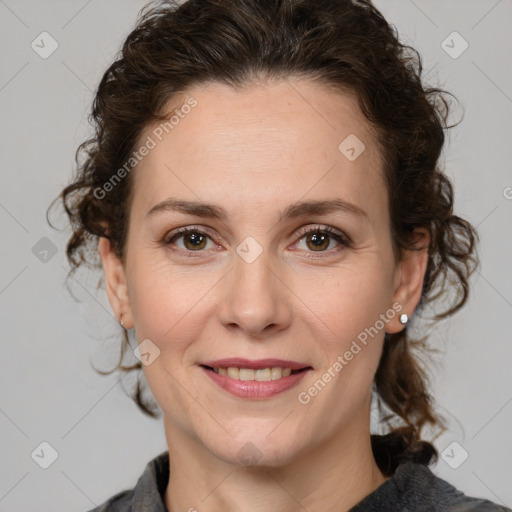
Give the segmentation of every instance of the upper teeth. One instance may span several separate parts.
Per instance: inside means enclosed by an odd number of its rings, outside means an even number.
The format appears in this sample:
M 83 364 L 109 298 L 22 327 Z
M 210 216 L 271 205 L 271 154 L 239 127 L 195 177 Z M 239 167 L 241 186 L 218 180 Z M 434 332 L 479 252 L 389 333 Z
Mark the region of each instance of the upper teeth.
M 274 368 L 257 369 L 257 370 L 245 368 L 227 367 L 229 368 L 214 368 L 214 371 L 222 375 L 226 375 L 231 378 L 239 380 L 248 381 L 252 380 L 261 381 L 267 381 L 276 380 L 290 375 L 292 370 L 289 368 L 274 367 Z

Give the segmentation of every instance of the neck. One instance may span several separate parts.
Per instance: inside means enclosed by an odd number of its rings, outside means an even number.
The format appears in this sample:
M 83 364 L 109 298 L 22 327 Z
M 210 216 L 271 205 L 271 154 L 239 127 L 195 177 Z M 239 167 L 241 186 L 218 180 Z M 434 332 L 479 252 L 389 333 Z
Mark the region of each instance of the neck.
M 346 512 L 383 483 L 387 479 L 380 471 L 372 454 L 369 429 L 361 429 L 361 421 L 354 421 L 351 426 L 331 438 L 304 451 L 287 464 L 278 467 L 260 466 L 241 466 L 228 463 L 215 456 L 202 445 L 181 431 L 172 430 L 166 424 L 166 434 L 169 447 L 170 476 L 164 502 L 169 512 L 186 511 L 214 512 L 220 510 L 269 511 L 292 512 L 303 510 L 310 512 L 331 511 Z

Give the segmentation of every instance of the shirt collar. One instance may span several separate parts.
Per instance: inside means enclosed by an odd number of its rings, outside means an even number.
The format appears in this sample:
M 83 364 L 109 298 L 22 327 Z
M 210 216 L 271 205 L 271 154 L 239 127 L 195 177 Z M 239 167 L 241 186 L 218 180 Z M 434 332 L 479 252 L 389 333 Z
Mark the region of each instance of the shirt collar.
M 136 511 L 143 510 L 146 512 L 168 512 L 165 506 L 164 501 L 165 492 L 169 481 L 169 453 L 167 451 L 160 454 L 148 463 L 139 479 L 134 487 L 133 492 L 130 510 Z
M 462 497 L 462 493 L 456 491 L 447 483 L 437 478 L 427 465 L 410 461 L 406 461 L 398 465 L 393 475 L 386 480 L 376 489 L 351 508 L 349 512 L 367 512 L 389 510 L 389 506 L 393 503 L 393 510 L 414 510 L 418 512 L 431 510 L 432 504 L 438 503 L 439 493 L 447 492 L 445 487 L 450 489 Z M 142 510 L 146 512 L 168 512 L 164 503 L 165 493 L 169 480 L 169 453 L 167 451 L 160 454 L 148 463 L 134 488 L 130 505 L 130 512 Z

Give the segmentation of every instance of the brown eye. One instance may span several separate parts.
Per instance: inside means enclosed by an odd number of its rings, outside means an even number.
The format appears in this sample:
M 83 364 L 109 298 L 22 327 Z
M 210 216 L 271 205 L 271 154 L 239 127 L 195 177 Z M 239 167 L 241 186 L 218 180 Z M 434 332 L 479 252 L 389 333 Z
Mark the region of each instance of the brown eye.
M 315 251 L 322 251 L 328 248 L 330 240 L 330 235 L 319 232 L 315 232 L 307 235 L 306 237 L 308 247 Z
M 325 227 L 317 226 L 303 229 L 298 234 L 299 239 L 298 243 L 304 240 L 304 244 L 306 248 L 306 252 L 327 253 L 327 255 L 341 251 L 345 247 L 351 247 L 351 241 L 348 236 L 330 227 Z M 332 241 L 335 241 L 341 247 L 336 249 L 328 249 Z M 326 256 L 317 256 L 321 258 Z
M 165 238 L 164 243 L 166 245 L 176 245 L 176 242 L 181 239 L 183 240 L 183 247 L 177 247 L 185 252 L 201 252 L 206 246 L 209 238 L 211 238 L 209 234 L 197 228 L 183 228 L 176 231 Z
M 187 249 L 194 250 L 203 249 L 206 244 L 207 237 L 200 233 L 195 232 L 191 232 L 182 236 L 184 241 L 184 245 L 185 245 Z

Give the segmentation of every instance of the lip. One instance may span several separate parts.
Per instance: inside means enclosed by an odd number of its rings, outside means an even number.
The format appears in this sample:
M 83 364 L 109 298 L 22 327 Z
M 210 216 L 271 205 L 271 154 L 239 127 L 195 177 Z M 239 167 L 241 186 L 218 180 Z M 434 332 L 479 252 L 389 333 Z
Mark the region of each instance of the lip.
M 213 382 L 226 391 L 237 397 L 249 399 L 265 399 L 273 397 L 297 385 L 312 369 L 311 366 L 297 373 L 276 380 L 268 381 L 245 381 L 234 379 L 225 375 L 219 374 L 204 366 L 200 366 L 202 370 Z M 257 362 L 252 361 L 252 364 L 260 364 L 261 361 L 278 361 L 276 360 L 261 360 Z M 283 362 L 282 360 L 279 364 L 274 366 L 280 366 Z M 269 366 L 261 366 L 259 368 L 265 368 Z M 219 363 L 215 361 L 215 366 Z M 242 366 L 244 369 L 248 366 Z M 302 365 L 299 369 L 305 367 Z M 292 366 L 284 366 L 289 368 Z
M 204 366 L 208 366 L 212 368 L 225 368 L 232 367 L 254 369 L 254 370 L 274 367 L 289 368 L 293 370 L 300 370 L 306 368 L 311 368 L 310 364 L 293 361 L 270 358 L 255 360 L 251 360 L 240 358 L 227 358 L 218 360 L 202 362 L 200 364 Z

